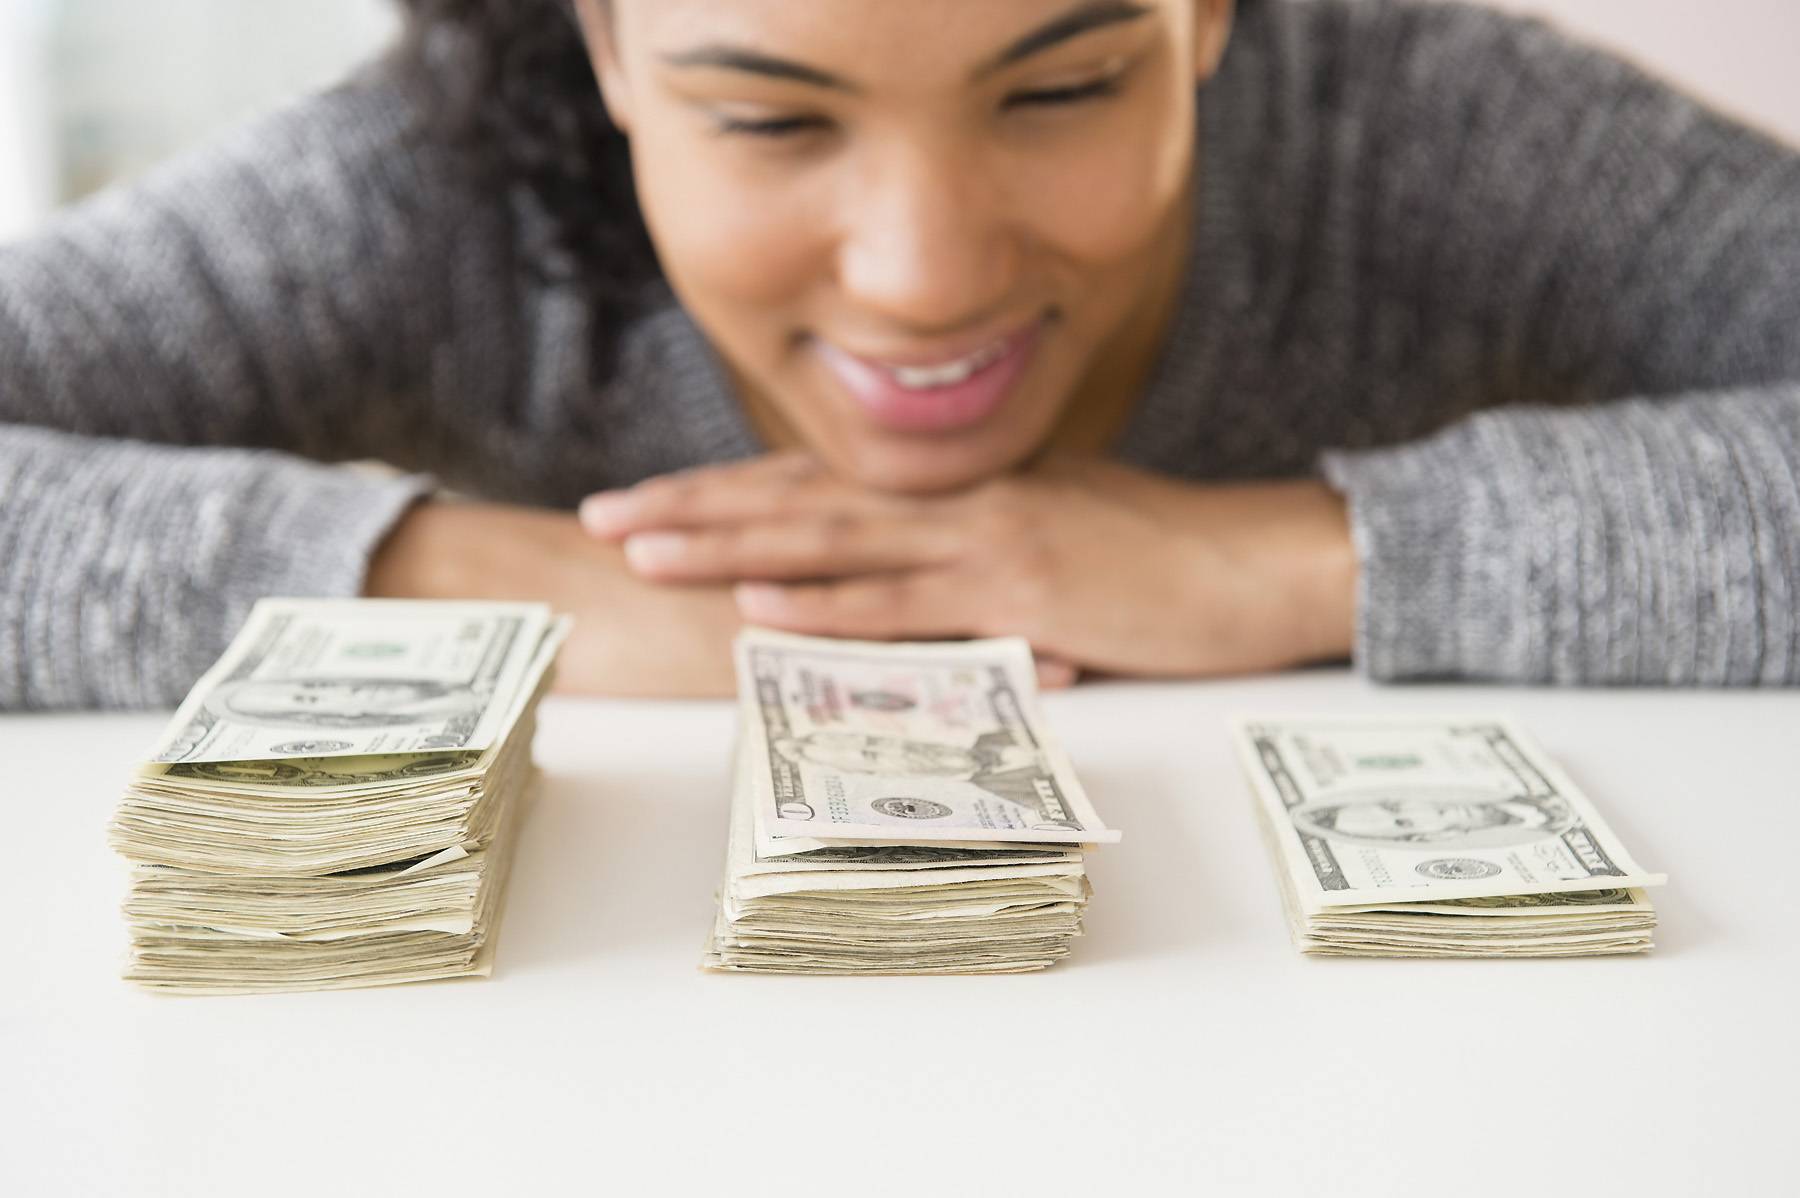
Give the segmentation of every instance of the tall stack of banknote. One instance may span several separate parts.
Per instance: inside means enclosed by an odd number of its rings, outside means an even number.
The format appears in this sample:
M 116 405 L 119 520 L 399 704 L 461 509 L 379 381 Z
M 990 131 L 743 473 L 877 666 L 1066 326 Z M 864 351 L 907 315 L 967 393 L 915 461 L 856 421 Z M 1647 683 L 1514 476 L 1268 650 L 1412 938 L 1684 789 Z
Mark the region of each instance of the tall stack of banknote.
M 1063 958 L 1080 932 L 1090 890 L 1085 869 L 1085 847 L 1119 839 L 1098 817 L 1046 726 L 1037 701 L 1033 660 L 1024 641 L 1006 640 L 920 645 L 818 640 L 750 629 L 738 639 L 737 658 L 742 709 L 725 877 L 704 964 L 714 969 L 767 973 L 999 973 L 1041 969 Z
M 516 815 L 532 780 L 531 744 L 536 712 L 566 626 L 539 604 L 270 600 L 259 603 L 221 660 L 198 683 L 129 787 L 110 829 L 112 844 L 135 864 L 125 910 L 132 940 L 126 977 L 152 988 L 191 992 L 239 992 L 346 988 L 488 973 Z
M 1309 955 L 1366 957 L 1553 957 L 1639 953 L 1651 948 L 1656 916 L 1644 888 L 1666 881 L 1636 864 L 1587 798 L 1519 728 L 1501 718 L 1283 716 L 1237 722 L 1238 748 L 1257 797 L 1259 823 L 1276 862 L 1285 910 L 1296 945 Z

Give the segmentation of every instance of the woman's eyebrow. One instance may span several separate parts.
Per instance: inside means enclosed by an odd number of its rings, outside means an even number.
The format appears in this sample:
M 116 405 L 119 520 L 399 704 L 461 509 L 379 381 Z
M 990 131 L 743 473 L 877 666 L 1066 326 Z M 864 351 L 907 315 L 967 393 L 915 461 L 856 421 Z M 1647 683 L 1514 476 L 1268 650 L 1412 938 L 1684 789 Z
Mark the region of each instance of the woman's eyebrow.
M 1085 0 L 1077 6 L 1016 40 L 977 69 L 973 77 L 978 79 L 1096 29 L 1147 17 L 1153 11 L 1144 4 L 1123 0 Z M 726 43 L 710 43 L 683 51 L 663 55 L 663 62 L 676 67 L 707 67 L 739 71 L 854 94 L 861 91 L 855 84 L 839 76 L 801 62 Z
M 724 43 L 711 43 L 680 52 L 663 55 L 663 62 L 676 67 L 707 67 L 733 70 L 853 93 L 859 90 L 847 80 L 803 63 Z
M 1018 39 L 976 71 L 977 78 L 990 74 L 1076 37 L 1100 28 L 1141 19 L 1151 14 L 1151 7 L 1128 0 L 1086 0 L 1068 11 Z

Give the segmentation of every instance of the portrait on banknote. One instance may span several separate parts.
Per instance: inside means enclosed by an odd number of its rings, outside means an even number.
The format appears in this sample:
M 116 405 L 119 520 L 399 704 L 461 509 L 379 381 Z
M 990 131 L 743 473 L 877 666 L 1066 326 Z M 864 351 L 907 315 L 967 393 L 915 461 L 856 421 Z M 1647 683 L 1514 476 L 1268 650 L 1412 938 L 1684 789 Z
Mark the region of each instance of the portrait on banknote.
M 925 740 L 847 729 L 816 729 L 774 741 L 773 751 L 797 767 L 810 765 L 870 777 L 915 778 L 965 782 L 994 797 L 1033 811 L 1043 807 L 1037 788 L 1050 773 L 1050 766 L 1036 745 L 1021 742 L 1010 728 L 984 733 L 968 745 Z M 888 795 L 871 798 L 870 807 L 880 815 L 905 819 L 937 819 L 949 816 L 953 810 L 943 804 L 910 796 Z
M 327 728 L 376 728 L 438 723 L 458 717 L 479 715 L 487 700 L 463 683 L 429 679 L 331 677 L 251 678 L 219 685 L 208 697 L 206 707 L 220 718 L 262 727 Z
M 1041 755 L 1033 745 L 1019 743 L 1010 730 L 983 734 L 968 746 L 846 729 L 817 729 L 775 741 L 776 751 L 795 764 L 810 763 L 860 773 L 939 777 L 979 781 L 982 777 L 1014 770 L 1045 768 Z
M 1290 815 L 1297 830 L 1331 841 L 1379 847 L 1413 846 L 1450 850 L 1492 849 L 1528 844 L 1560 835 L 1575 824 L 1577 816 L 1560 794 L 1496 794 L 1490 791 L 1446 787 L 1412 788 L 1391 787 L 1336 794 L 1292 809 Z

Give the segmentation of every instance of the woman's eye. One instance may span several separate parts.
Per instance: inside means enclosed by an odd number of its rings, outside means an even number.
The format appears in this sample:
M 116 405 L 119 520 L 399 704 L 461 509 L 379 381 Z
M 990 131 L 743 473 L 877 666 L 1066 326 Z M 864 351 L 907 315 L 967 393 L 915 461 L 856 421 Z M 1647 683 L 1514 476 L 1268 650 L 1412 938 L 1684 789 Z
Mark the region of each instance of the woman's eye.
M 801 116 L 758 119 L 743 118 L 720 115 L 715 118 L 717 130 L 720 134 L 770 138 L 780 138 L 825 129 L 828 123 L 821 117 Z
M 1053 88 L 1015 93 L 1007 97 L 1003 103 L 1004 108 L 1060 105 L 1113 96 L 1121 90 L 1122 75 L 1114 74 L 1082 83 Z

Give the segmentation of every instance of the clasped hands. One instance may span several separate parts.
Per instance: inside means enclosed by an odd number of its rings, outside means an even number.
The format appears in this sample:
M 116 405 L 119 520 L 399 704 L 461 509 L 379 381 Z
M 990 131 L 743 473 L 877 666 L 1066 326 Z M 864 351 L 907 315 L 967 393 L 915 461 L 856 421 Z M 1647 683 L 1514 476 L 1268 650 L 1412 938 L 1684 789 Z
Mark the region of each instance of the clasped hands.
M 1192 676 L 1265 670 L 1348 655 L 1352 641 L 1356 564 L 1341 498 L 1317 481 L 1208 485 L 1183 483 L 1098 459 L 1062 457 L 946 495 L 910 496 L 874 492 L 837 478 L 809 454 L 785 453 L 668 475 L 587 499 L 580 522 L 590 536 L 620 545 L 628 568 L 645 581 L 667 585 L 729 584 L 740 616 L 749 623 L 809 634 L 872 639 L 930 639 L 1001 635 L 1025 636 L 1040 657 L 1043 682 L 1066 685 L 1081 671 L 1150 676 Z

